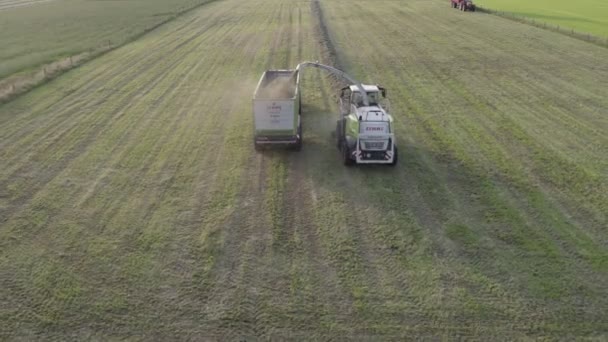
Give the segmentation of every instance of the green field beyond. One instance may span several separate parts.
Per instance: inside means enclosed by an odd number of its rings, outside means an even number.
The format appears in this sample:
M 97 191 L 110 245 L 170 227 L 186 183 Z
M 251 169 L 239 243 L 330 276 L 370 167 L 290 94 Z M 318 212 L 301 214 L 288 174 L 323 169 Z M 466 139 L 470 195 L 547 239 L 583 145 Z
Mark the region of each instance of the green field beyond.
M 115 46 L 124 42 L 186 9 L 206 1 L 207 0 L 146 0 L 98 1 L 76 0 L 35 1 L 23 0 L 0 0 L 0 41 L 2 45 L 0 52 L 0 79 L 24 70 L 55 61 L 61 58 L 81 53 L 89 49 L 97 48 L 110 42 Z
M 576 1 L 560 0 L 551 1 L 547 0 L 478 0 L 477 4 L 485 8 L 510 12 L 512 13 L 568 28 L 581 32 L 589 33 L 600 36 L 608 36 L 608 1 L 602 0 L 580 0 Z

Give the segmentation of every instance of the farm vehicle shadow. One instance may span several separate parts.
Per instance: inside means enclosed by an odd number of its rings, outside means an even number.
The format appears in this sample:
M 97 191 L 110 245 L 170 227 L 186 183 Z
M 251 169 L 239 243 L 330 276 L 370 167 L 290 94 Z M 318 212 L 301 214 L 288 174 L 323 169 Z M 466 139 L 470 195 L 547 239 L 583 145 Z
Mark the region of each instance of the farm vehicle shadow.
M 335 127 L 336 113 L 314 105 L 305 104 L 302 112 L 304 144 L 301 151 L 294 151 L 284 147 L 270 147 L 258 152 L 269 158 L 278 158 L 285 161 L 288 173 L 299 173 L 312 181 L 312 186 L 343 194 L 346 198 L 357 202 L 366 196 L 366 192 L 376 193 L 378 188 L 389 189 L 404 210 L 410 210 L 421 225 L 441 226 L 443 219 L 450 219 L 444 214 L 450 210 L 449 192 L 454 191 L 465 201 L 474 201 L 476 206 L 486 206 L 478 194 L 485 192 L 486 184 L 500 184 L 516 190 L 517 186 L 512 180 L 500 174 L 487 172 L 478 168 L 471 168 L 460 161 L 448 151 L 442 152 L 433 151 L 409 138 L 407 132 L 397 131 L 397 144 L 399 148 L 399 163 L 395 166 L 372 164 L 361 164 L 354 166 L 343 165 L 333 132 Z M 413 209 L 407 203 L 418 203 Z M 435 217 L 431 220 L 428 219 L 429 214 Z M 424 210 L 416 211 L 422 206 Z
M 495 189 L 505 187 L 511 190 L 512 196 L 525 198 L 528 194 L 515 181 L 499 173 L 472 167 L 459 160 L 450 151 L 434 151 L 410 138 L 407 131 L 396 131 L 399 150 L 399 163 L 394 167 L 383 165 L 360 165 L 349 167 L 343 165 L 332 133 L 337 115 L 314 105 L 306 105 L 303 112 L 304 132 L 304 144 L 301 152 L 280 150 L 268 151 L 272 155 L 277 155 L 285 158 L 288 173 L 298 173 L 310 181 L 313 188 L 339 194 L 347 204 L 360 205 L 381 213 L 388 209 L 408 214 L 433 242 L 433 253 L 441 258 L 455 256 L 465 264 L 478 265 L 481 260 L 492 260 L 499 257 L 492 249 L 481 246 L 472 247 L 450 239 L 446 234 L 447 229 L 463 218 L 452 215 L 460 206 L 477 209 L 467 214 L 466 221 L 475 225 L 474 230 L 484 227 L 485 234 L 517 250 L 521 248 L 517 239 L 510 236 L 516 233 L 501 231 L 502 224 L 507 224 L 517 230 L 508 220 L 501 224 L 487 225 L 488 216 L 497 210 L 491 200 L 495 195 Z M 487 277 L 507 282 L 506 275 L 493 273 L 491 267 L 482 271 Z

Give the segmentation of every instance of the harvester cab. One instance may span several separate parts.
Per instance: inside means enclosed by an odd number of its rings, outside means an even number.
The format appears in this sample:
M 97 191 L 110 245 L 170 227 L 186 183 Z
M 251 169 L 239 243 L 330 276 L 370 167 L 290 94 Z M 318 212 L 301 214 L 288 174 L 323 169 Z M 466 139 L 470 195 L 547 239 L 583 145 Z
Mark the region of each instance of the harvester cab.
M 396 165 L 398 156 L 392 125 L 393 118 L 388 112 L 388 102 L 385 89 L 376 85 L 365 85 L 361 84 L 346 87 L 341 90 L 339 103 L 341 114 L 336 126 L 337 146 L 340 150 L 345 165 L 358 164 L 381 164 Z M 361 90 L 365 92 L 364 96 Z

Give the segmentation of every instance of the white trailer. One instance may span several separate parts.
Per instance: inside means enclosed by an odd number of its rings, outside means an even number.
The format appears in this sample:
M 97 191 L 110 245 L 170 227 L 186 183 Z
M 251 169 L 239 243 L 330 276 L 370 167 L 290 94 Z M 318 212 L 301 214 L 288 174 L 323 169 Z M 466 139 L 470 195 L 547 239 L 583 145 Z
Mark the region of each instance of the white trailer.
M 267 70 L 261 77 L 253 96 L 254 138 L 254 143 L 256 150 L 269 145 L 285 145 L 300 151 L 302 143 L 301 105 L 299 87 L 299 74 L 293 70 Z

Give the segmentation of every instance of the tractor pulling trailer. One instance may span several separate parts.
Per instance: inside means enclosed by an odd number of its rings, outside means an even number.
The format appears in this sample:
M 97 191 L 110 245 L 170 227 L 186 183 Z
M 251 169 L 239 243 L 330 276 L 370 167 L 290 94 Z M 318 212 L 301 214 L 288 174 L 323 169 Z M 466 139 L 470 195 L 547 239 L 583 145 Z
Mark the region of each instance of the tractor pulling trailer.
M 253 96 L 254 132 L 254 143 L 256 150 L 269 145 L 285 145 L 300 151 L 302 145 L 302 131 L 300 89 L 300 71 L 305 67 L 314 67 L 325 70 L 351 84 L 341 90 L 339 102 L 340 115 L 337 121 L 334 136 L 344 165 L 363 164 L 378 164 L 397 165 L 398 153 L 393 127 L 393 118 L 388 112 L 389 108 L 385 89 L 376 85 L 363 85 L 339 69 L 315 62 L 302 62 L 294 70 L 267 70 L 261 77 Z
M 459 9 L 462 11 L 469 11 L 474 12 L 476 9 L 476 7 L 472 0 L 450 0 L 451 6 L 452 8 Z

